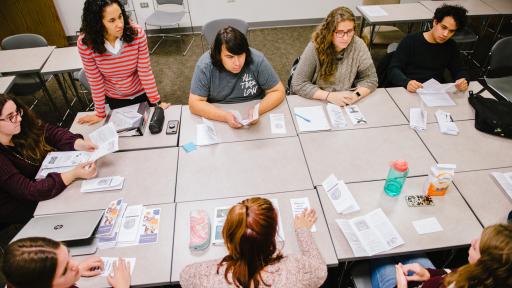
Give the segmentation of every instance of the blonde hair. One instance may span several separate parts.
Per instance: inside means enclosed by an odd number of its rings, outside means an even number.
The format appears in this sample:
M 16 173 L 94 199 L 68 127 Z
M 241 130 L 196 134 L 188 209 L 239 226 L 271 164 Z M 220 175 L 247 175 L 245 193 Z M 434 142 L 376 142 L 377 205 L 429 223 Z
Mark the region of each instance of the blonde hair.
M 454 288 L 479 287 L 512 287 L 512 224 L 497 224 L 485 228 L 482 234 L 480 241 L 479 248 L 481 256 L 474 264 L 468 264 L 461 267 L 457 271 L 446 276 L 444 282 L 446 286 L 453 284 Z
M 332 42 L 333 35 L 336 30 L 339 23 L 345 21 L 353 21 L 355 30 L 355 17 L 352 11 L 346 7 L 338 7 L 331 11 L 312 35 L 312 40 L 315 46 L 320 64 L 319 78 L 325 81 L 330 81 L 336 71 L 337 67 L 336 52 L 334 44 Z

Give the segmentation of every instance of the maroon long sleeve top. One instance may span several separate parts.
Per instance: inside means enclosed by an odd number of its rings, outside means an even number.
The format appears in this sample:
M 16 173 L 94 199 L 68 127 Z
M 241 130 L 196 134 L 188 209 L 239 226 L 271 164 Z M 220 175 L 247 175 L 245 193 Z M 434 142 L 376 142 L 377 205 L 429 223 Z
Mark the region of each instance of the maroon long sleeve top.
M 49 173 L 46 178 L 39 180 L 34 179 L 42 163 L 31 163 L 23 159 L 15 147 L 0 145 L 0 226 L 16 223 L 24 223 L 31 218 L 39 201 L 51 199 L 61 193 L 66 187 L 59 173 Z M 43 124 L 46 143 L 58 151 L 69 151 L 74 150 L 74 143 L 78 139 L 83 137 L 78 134 L 74 134 L 65 129 L 48 124 Z

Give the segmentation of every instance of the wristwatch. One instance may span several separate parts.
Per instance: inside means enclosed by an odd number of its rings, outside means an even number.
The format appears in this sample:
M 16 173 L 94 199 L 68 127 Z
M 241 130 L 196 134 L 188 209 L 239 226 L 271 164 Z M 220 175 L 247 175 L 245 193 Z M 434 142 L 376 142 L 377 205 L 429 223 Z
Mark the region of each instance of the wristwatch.
M 358 92 L 360 91 L 355 91 L 354 93 L 359 99 L 362 95 Z

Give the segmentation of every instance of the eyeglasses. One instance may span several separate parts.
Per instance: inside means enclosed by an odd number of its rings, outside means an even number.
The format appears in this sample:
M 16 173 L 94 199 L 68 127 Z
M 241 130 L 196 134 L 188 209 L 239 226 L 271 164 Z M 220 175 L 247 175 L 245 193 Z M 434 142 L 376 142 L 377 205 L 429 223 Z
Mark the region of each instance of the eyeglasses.
M 17 110 L 14 112 L 9 114 L 6 118 L 2 119 L 0 119 L 0 121 L 7 121 L 11 123 L 16 123 L 19 115 L 20 119 L 23 115 L 23 110 L 19 109 L 21 110 Z
M 342 38 L 346 36 L 347 36 L 351 37 L 354 33 L 355 32 L 354 29 L 350 29 L 352 30 L 344 31 L 338 30 L 334 32 L 335 36 L 338 38 Z

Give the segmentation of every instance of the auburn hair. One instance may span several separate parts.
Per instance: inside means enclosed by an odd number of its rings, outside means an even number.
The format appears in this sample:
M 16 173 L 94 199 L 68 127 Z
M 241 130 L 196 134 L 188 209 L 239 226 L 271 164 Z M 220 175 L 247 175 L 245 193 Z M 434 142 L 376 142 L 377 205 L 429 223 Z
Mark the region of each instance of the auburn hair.
M 46 143 L 44 132 L 44 124 L 27 107 L 16 98 L 4 95 L 0 95 L 0 112 L 8 101 L 12 101 L 15 103 L 18 112 L 23 111 L 23 116 L 21 122 L 21 131 L 12 137 L 12 141 L 16 149 L 24 159 L 34 163 L 41 163 L 49 152 L 53 151 L 54 149 Z
M 51 288 L 53 280 L 55 276 L 58 261 L 56 252 L 62 243 L 43 237 L 31 237 L 18 240 L 10 244 L 5 251 L 2 268 L 4 274 L 7 282 L 7 287 L 24 288 Z
M 337 66 L 336 51 L 333 42 L 333 36 L 339 23 L 343 21 L 353 21 L 355 30 L 355 17 L 352 11 L 346 7 L 339 7 L 332 10 L 312 34 L 312 41 L 315 46 L 319 61 L 320 68 L 319 75 L 319 79 L 326 81 L 330 81 L 336 72 Z
M 455 288 L 478 287 L 494 287 L 498 288 L 505 287 L 512 287 L 512 224 L 497 224 L 485 228 L 482 233 L 479 246 L 480 254 L 480 258 L 473 264 L 467 264 L 446 276 L 444 282 L 446 286 L 453 284 Z
M 217 274 L 222 264 L 226 265 L 224 276 L 227 282 L 238 287 L 251 287 L 251 283 L 254 288 L 260 287 L 261 283 L 268 286 L 262 279 L 261 272 L 266 266 L 279 262 L 283 257 L 281 253 L 277 249 L 275 237 L 278 229 L 278 218 L 277 213 L 270 200 L 258 197 L 255 197 L 244 200 L 231 208 L 228 213 L 222 232 L 226 247 L 228 251 L 228 255 L 223 258 L 217 267 Z M 227 278 L 230 272 L 233 283 Z

